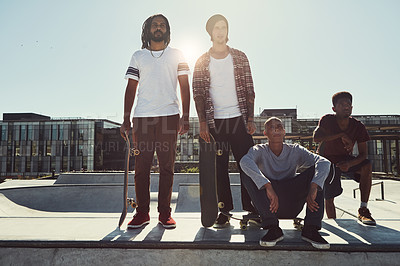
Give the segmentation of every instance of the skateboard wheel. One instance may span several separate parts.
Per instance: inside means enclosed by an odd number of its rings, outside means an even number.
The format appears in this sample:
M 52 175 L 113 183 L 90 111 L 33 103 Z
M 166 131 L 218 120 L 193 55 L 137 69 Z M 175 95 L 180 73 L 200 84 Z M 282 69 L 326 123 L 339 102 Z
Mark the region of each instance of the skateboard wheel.
M 302 231 L 303 229 L 303 225 L 295 225 L 294 228 L 299 231 Z
M 219 202 L 218 204 L 218 208 L 223 209 L 224 207 L 224 202 Z
M 138 149 L 134 149 L 134 155 L 136 156 L 140 154 L 140 151 Z
M 293 220 L 293 224 L 294 228 L 300 231 L 302 231 L 302 230 L 304 226 L 301 222 L 302 222 L 302 219 L 296 218 L 294 219 Z
M 247 231 L 247 223 L 242 221 L 241 220 L 240 225 L 241 230 L 245 231 L 246 229 Z
M 136 208 L 137 206 L 137 204 L 133 198 L 128 198 L 127 200 L 128 204 L 132 206 L 132 208 Z
M 218 149 L 217 151 L 217 155 L 220 156 L 222 156 L 223 152 L 221 149 Z

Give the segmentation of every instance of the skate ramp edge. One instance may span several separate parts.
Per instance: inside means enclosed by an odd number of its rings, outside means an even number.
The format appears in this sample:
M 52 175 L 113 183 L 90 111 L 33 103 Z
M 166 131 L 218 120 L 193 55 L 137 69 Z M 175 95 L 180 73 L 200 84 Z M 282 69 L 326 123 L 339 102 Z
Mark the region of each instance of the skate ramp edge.
M 124 180 L 124 173 L 120 172 L 118 173 L 65 173 L 60 175 L 57 179 L 55 183 L 57 185 L 88 184 L 123 184 Z M 175 173 L 174 176 L 173 188 L 173 192 L 178 192 L 180 183 L 198 184 L 199 174 L 197 173 Z M 150 178 L 150 192 L 158 192 L 159 182 L 159 173 L 151 173 Z M 130 184 L 134 184 L 134 172 L 130 172 L 128 182 Z M 239 174 L 231 174 L 232 181 L 238 179 Z
M 123 185 L 96 185 L 58 185 L 35 187 L 28 187 L 5 189 L 0 190 L 3 196 L 2 202 L 6 198 L 14 204 L 22 206 L 34 210 L 50 212 L 82 212 L 105 213 L 120 213 L 123 206 Z M 134 192 L 134 186 L 129 186 L 128 193 L 128 197 L 135 197 Z M 0 206 L 0 210 L 8 205 L 5 204 Z M 8 212 L 6 210 L 1 212 Z

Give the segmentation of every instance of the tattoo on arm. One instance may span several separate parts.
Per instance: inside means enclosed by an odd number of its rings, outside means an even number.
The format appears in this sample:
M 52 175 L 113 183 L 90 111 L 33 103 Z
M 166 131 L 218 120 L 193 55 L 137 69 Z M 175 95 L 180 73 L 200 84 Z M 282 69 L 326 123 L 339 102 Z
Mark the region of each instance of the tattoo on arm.
M 252 97 L 247 97 L 247 107 L 248 115 L 248 119 L 251 118 L 249 119 L 254 119 L 254 98 Z
M 197 97 L 193 100 L 195 100 L 195 104 L 199 120 L 199 122 L 205 122 L 206 120 L 205 102 L 205 99 L 202 97 Z

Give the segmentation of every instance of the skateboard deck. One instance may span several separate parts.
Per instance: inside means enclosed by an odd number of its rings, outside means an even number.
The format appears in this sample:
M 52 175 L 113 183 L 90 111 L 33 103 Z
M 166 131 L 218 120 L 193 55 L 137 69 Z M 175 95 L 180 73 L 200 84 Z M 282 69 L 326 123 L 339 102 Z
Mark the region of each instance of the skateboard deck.
M 125 168 L 124 177 L 123 198 L 123 208 L 119 221 L 118 228 L 120 228 L 125 219 L 127 214 L 128 204 L 132 206 L 134 208 L 136 208 L 136 203 L 134 199 L 130 198 L 128 198 L 128 189 L 129 169 L 129 160 L 132 152 L 130 147 L 130 143 L 129 136 L 126 131 L 125 134 L 126 147 L 125 156 Z
M 204 227 L 211 227 L 214 223 L 217 218 L 218 212 L 217 188 L 216 179 L 216 154 L 217 150 L 214 138 L 210 134 L 210 143 L 205 142 L 200 136 L 199 140 L 200 146 L 199 171 L 200 196 L 201 214 L 201 222 Z

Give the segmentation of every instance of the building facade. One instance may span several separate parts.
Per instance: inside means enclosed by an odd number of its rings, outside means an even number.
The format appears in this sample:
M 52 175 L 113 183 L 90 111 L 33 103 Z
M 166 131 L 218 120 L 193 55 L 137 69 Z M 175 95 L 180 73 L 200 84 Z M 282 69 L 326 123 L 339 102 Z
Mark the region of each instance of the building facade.
M 119 127 L 119 124 L 108 120 L 84 119 L 52 119 L 49 117 L 30 113 L 28 114 L 4 114 L 3 119 L 0 123 L 0 172 L 2 176 L 39 176 L 48 174 L 54 172 L 58 173 L 65 172 L 86 170 L 91 171 L 99 169 L 104 165 L 104 153 L 101 149 L 95 153 L 96 144 L 102 147 L 104 146 L 95 142 L 98 141 L 107 141 L 104 137 L 104 132 L 110 129 Z
M 111 171 L 124 169 L 125 143 L 121 137 L 119 131 L 120 124 L 112 121 L 100 119 L 54 119 L 42 115 L 17 113 L 19 114 L 3 114 L 3 119 L 0 123 L 0 176 L 38 176 L 71 171 Z M 399 175 L 400 115 L 364 115 L 354 117 L 362 121 L 366 126 L 371 138 L 368 144 L 368 157 L 373 165 L 373 171 Z M 280 117 L 284 124 L 286 132 L 286 143 L 298 143 L 315 152 L 318 147 L 312 140 L 313 131 L 318 124 L 318 119 L 297 119 L 297 109 L 266 109 L 261 113 L 269 115 L 255 117 L 257 130 L 253 137 L 256 144 L 266 142 L 266 138 L 263 134 L 265 120 L 271 115 Z M 199 159 L 199 124 L 197 118 L 191 116 L 189 133 L 178 136 L 176 162 L 180 164 L 197 164 Z M 134 166 L 134 160 L 130 160 L 132 170 Z M 157 159 L 155 155 L 154 165 L 157 165 Z M 232 153 L 229 161 L 234 161 Z M 355 155 L 358 150 L 354 150 Z

